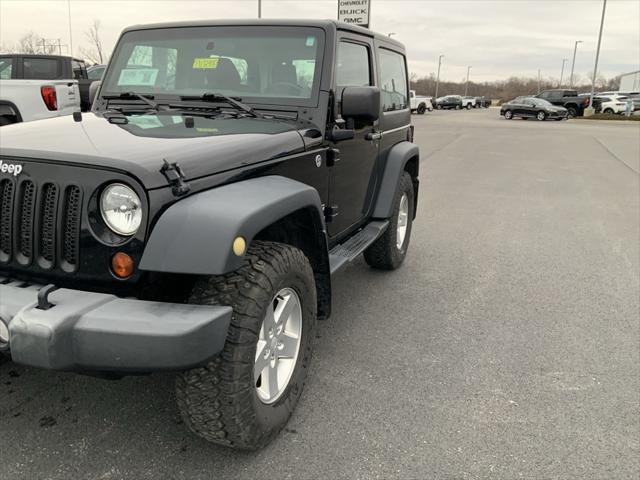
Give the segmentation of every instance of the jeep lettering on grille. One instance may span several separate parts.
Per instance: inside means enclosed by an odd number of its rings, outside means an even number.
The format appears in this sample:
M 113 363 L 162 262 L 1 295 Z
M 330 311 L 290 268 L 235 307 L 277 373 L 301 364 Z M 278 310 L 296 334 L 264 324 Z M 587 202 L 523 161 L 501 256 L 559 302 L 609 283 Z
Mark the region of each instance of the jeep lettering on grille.
M 0 160 L 0 173 L 7 173 L 11 174 L 16 177 L 22 172 L 23 168 L 23 166 L 19 164 L 15 164 L 6 162 Z

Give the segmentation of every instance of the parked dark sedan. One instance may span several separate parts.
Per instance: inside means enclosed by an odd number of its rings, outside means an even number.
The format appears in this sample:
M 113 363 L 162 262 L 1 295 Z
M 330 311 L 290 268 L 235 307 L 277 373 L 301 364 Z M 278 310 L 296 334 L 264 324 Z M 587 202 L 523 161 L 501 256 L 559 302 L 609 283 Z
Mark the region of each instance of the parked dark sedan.
M 440 97 L 436 99 L 436 105 L 435 105 L 437 109 L 462 109 L 462 97 L 455 95 Z
M 533 97 L 519 97 L 502 105 L 500 113 L 505 119 L 509 120 L 515 117 L 520 117 L 524 119 L 531 118 L 536 118 L 541 121 L 548 119 L 560 120 L 568 118 L 568 111 L 565 107 L 556 106 L 545 100 Z

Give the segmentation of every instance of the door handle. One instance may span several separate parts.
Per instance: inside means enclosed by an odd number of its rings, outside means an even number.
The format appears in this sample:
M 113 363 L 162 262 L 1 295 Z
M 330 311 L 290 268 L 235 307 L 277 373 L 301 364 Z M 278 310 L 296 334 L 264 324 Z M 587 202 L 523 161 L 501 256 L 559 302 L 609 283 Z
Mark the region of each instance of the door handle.
M 382 132 L 369 132 L 371 133 L 367 133 L 365 137 L 366 140 L 374 141 L 379 140 L 382 138 Z

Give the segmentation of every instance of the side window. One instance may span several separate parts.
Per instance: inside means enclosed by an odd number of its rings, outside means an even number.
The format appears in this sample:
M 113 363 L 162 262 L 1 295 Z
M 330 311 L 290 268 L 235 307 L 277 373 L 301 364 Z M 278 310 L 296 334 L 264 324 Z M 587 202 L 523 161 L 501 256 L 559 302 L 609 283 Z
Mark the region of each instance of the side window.
M 11 79 L 13 60 L 10 58 L 6 58 L 4 59 L 0 59 L 0 79 Z
M 73 79 L 78 79 L 78 80 L 82 79 L 86 79 L 88 78 L 85 66 L 83 62 L 75 61 L 77 60 L 72 60 Z
M 546 91 L 545 91 L 540 94 L 541 99 L 542 98 L 545 99 L 549 98 L 550 94 L 550 92 Z
M 368 48 L 363 45 L 343 41 L 339 43 L 336 70 L 336 85 L 341 87 L 350 86 L 366 86 L 371 85 L 370 64 Z
M 383 111 L 387 111 L 402 110 L 407 108 L 408 100 L 406 69 L 405 59 L 403 55 L 384 49 L 379 49 L 380 67 L 380 82 Z
M 549 94 L 548 98 L 553 99 L 561 99 L 563 96 L 563 92 L 561 91 L 552 91 L 554 92 L 549 92 Z
M 57 79 L 59 74 L 59 62 L 57 59 L 43 58 L 23 58 L 23 73 L 24 79 L 41 79 L 46 80 Z
M 101 79 L 105 69 L 104 67 L 97 67 L 99 68 L 94 68 L 89 71 L 88 74 L 88 78 L 92 80 L 99 80 Z

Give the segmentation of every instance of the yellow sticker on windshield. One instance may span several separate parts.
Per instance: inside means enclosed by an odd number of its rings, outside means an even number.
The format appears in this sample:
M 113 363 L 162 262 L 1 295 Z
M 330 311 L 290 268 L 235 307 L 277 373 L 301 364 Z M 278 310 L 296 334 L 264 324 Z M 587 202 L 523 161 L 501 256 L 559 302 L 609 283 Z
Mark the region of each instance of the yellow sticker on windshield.
M 192 69 L 216 69 L 218 65 L 219 57 L 215 57 L 213 58 L 194 58 Z

